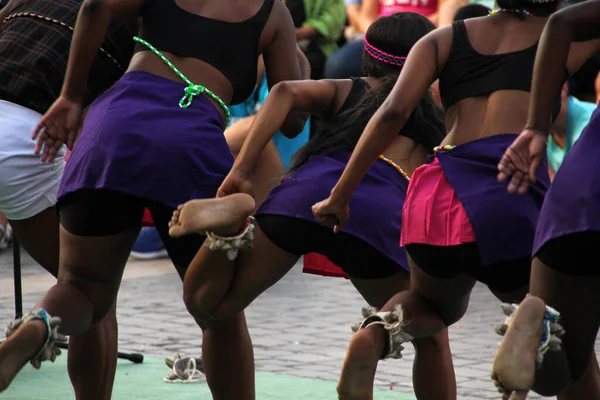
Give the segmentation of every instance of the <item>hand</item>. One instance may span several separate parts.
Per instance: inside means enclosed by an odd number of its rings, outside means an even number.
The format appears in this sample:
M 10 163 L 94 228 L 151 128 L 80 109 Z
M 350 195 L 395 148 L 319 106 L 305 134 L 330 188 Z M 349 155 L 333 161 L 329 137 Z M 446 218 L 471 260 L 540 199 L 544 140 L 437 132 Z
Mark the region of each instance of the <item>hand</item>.
M 34 151 L 37 156 L 41 153 L 40 160 L 45 161 L 52 162 L 62 145 L 66 144 L 68 148 L 72 150 L 80 125 L 82 113 L 82 109 L 81 105 L 62 96 L 60 96 L 49 109 L 42 118 L 35 128 L 32 137 L 33 141 L 37 139 L 37 143 Z
M 505 152 L 498 165 L 498 182 L 504 182 L 510 178 L 508 185 L 508 192 L 513 194 L 516 190 L 520 194 L 524 194 L 527 190 L 530 184 L 535 182 L 537 169 L 544 158 L 546 154 L 547 134 L 541 131 L 529 129 L 525 129 Z
M 317 222 L 323 225 L 333 227 L 336 234 L 342 231 L 350 217 L 349 206 L 347 202 L 344 203 L 334 202 L 331 196 L 329 198 L 313 205 L 312 210 Z
M 254 197 L 251 182 L 245 175 L 238 172 L 234 170 L 231 170 L 219 188 L 217 192 L 217 198 L 226 196 L 231 195 L 237 193 L 244 193 Z

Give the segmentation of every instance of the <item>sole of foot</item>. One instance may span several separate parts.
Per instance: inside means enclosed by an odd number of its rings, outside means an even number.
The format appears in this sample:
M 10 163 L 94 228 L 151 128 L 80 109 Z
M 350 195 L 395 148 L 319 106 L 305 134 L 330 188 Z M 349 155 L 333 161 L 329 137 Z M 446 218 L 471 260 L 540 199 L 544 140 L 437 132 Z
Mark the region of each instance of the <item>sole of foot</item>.
M 493 364 L 492 379 L 505 400 L 518 400 L 525 399 L 528 392 L 534 384 L 537 354 L 542 333 L 545 310 L 545 303 L 537 297 L 529 296 L 520 305 L 503 339 Z
M 339 400 L 372 400 L 373 396 L 374 380 L 378 362 L 382 351 L 381 347 L 376 343 L 376 332 L 370 328 L 360 330 L 353 335 L 348 348 L 337 387 L 338 397 Z
M 46 336 L 46 326 L 43 321 L 35 320 L 25 324 L 0 345 L 0 392 L 6 390 L 19 371 L 26 365 L 29 360 L 37 354 L 41 347 Z
M 211 199 L 202 199 L 192 200 L 182 205 L 174 212 L 173 217 L 169 225 L 169 234 L 173 237 L 178 237 L 193 233 L 202 234 L 206 232 L 211 232 L 219 236 L 233 236 L 237 234 L 244 225 L 247 219 L 255 209 L 255 202 L 253 198 L 246 194 L 234 194 L 226 197 Z

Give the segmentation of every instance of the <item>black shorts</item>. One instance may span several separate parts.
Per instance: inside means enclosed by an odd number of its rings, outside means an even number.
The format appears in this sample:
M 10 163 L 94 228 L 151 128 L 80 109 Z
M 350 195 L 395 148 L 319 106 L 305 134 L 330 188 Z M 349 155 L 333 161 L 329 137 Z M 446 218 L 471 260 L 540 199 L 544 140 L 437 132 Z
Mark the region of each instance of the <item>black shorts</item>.
M 362 240 L 344 232 L 334 233 L 332 228 L 326 227 L 303 219 L 269 214 L 261 214 L 256 216 L 257 224 L 264 233 L 276 246 L 289 253 L 300 256 L 315 252 L 324 255 L 332 262 L 341 268 L 348 276 L 359 279 L 375 279 L 386 278 L 404 270 L 401 266 Z
M 179 238 L 171 238 L 168 233 L 168 224 L 172 217 L 174 209 L 158 202 L 140 198 L 120 192 L 101 189 L 82 189 L 66 195 L 59 200 L 57 207 L 61 224 L 71 234 L 88 237 L 113 235 L 129 231 L 136 231 L 140 229 L 145 208 L 148 208 L 151 214 L 156 228 L 172 261 L 181 275 L 189 265 L 204 242 L 205 236 L 199 235 L 190 235 Z
M 596 231 L 587 231 L 559 237 L 546 242 L 539 250 L 535 256 L 543 263 L 550 268 L 567 275 L 574 276 L 585 276 L 596 277 L 600 276 L 600 270 L 594 261 L 598 255 L 596 246 L 600 246 L 600 232 Z
M 526 257 L 486 266 L 482 265 L 476 243 L 466 243 L 461 245 L 451 246 L 436 246 L 424 244 L 411 244 L 406 246 L 407 252 L 421 270 L 433 277 L 443 279 L 449 279 L 464 273 L 485 284 L 493 291 L 499 293 L 509 293 L 529 285 L 531 266 L 531 257 Z

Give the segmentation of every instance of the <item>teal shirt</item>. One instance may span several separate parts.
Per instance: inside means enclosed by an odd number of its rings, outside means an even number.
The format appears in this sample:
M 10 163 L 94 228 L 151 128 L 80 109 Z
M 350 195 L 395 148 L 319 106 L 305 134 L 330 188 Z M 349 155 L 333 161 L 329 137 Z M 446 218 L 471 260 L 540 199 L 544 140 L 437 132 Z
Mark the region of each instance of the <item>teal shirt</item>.
M 548 163 L 554 171 L 558 171 L 563 161 L 565 156 L 571 149 L 580 136 L 582 132 L 588 124 L 593 113 L 598 105 L 588 102 L 583 102 L 572 96 L 568 96 L 568 110 L 566 127 L 565 148 L 560 148 L 550 135 L 547 147 Z
M 310 119 L 305 125 L 303 130 L 299 135 L 292 139 L 285 137 L 281 132 L 277 132 L 273 139 L 280 156 L 285 169 L 289 168 L 292 157 L 297 151 L 301 147 L 309 140 L 310 132 Z M 259 86 L 245 102 L 234 106 L 229 107 L 232 117 L 231 124 L 243 118 L 256 114 L 268 96 L 268 88 L 266 76 L 264 76 Z
M 471 4 L 480 4 L 487 7 L 491 9 L 494 9 L 495 5 L 495 0 L 469 0 L 468 3 Z

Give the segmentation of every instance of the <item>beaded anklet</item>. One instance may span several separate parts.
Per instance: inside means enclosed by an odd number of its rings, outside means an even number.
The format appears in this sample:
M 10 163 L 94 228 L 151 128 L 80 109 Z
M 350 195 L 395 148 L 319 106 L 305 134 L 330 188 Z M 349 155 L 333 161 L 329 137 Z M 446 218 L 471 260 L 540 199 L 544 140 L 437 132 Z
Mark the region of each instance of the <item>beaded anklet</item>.
M 218 103 L 223 110 L 226 116 L 226 121 L 225 126 L 228 126 L 231 120 L 231 114 L 228 107 L 223 100 L 218 97 L 215 93 L 202 85 L 196 84 L 193 83 L 158 50 L 148 42 L 136 36 L 133 40 L 144 45 L 166 63 L 188 86 L 185 90 L 185 94 L 179 103 L 180 108 L 185 109 L 190 106 L 194 97 L 204 93 Z

